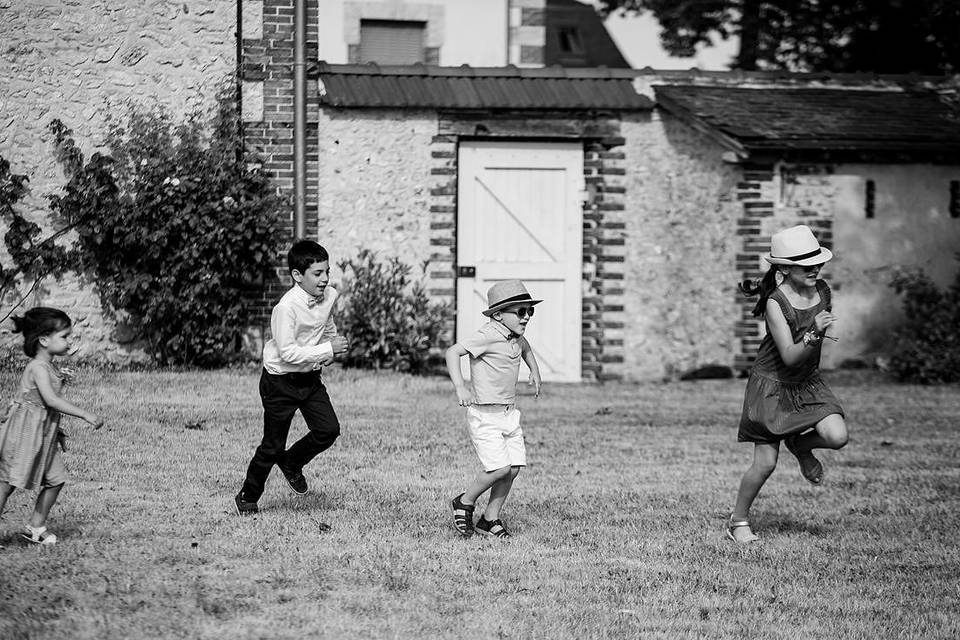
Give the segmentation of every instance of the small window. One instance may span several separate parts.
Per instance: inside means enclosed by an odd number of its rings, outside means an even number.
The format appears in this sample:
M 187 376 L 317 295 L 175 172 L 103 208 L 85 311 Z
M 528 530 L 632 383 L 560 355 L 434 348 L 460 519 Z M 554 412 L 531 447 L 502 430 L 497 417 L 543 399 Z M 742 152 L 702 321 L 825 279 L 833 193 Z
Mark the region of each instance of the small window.
M 960 218 L 960 180 L 954 180 L 950 182 L 950 203 L 949 208 L 951 218 Z
M 373 62 L 380 64 L 401 65 L 425 62 L 424 55 L 424 40 L 427 22 L 388 20 L 361 20 L 360 31 L 360 63 Z
M 560 47 L 560 51 L 564 53 L 580 54 L 584 53 L 580 31 L 577 27 L 559 27 L 558 34 Z
M 875 182 L 872 180 L 867 180 L 865 187 L 865 206 L 864 204 L 865 216 L 868 219 L 873 219 L 875 216 Z

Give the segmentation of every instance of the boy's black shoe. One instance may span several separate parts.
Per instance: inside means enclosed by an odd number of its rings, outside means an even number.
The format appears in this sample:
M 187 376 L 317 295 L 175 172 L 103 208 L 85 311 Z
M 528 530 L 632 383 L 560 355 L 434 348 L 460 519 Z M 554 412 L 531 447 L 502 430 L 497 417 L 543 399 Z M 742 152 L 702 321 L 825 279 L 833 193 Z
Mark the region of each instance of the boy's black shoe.
M 242 491 L 235 496 L 235 504 L 238 515 L 251 515 L 259 512 L 257 501 L 250 501 L 246 500 Z
M 291 488 L 296 494 L 301 495 L 307 493 L 309 487 L 301 469 L 293 471 L 286 468 L 282 465 L 278 465 L 278 467 Z
M 462 493 L 453 499 L 451 503 L 453 511 L 454 525 L 457 531 L 461 536 L 466 537 L 472 536 L 474 532 L 473 516 L 475 505 L 466 505 L 460 501 L 464 494 Z
M 512 537 L 499 519 L 488 521 L 482 515 L 475 525 L 477 530 L 483 534 L 499 538 L 510 538 Z

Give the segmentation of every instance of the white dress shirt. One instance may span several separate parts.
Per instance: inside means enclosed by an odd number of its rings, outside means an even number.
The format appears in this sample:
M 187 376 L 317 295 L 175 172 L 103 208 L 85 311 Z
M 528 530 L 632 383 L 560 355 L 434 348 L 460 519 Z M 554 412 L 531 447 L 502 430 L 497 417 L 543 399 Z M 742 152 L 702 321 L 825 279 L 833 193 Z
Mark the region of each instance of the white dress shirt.
M 333 350 L 330 340 L 339 333 L 331 315 L 338 293 L 332 286 L 326 286 L 322 299 L 318 300 L 311 296 L 298 285 L 294 285 L 280 300 L 273 309 L 271 317 L 272 338 L 265 343 L 263 351 L 263 366 L 269 373 L 278 375 L 313 371 L 333 362 Z

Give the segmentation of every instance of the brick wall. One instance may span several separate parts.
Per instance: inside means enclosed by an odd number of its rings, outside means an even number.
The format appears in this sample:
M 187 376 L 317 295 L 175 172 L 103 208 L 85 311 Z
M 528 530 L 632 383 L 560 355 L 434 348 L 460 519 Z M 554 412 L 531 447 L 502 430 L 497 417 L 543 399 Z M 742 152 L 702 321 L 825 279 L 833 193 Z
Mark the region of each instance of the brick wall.
M 245 143 L 262 156 L 264 169 L 272 175 L 281 193 L 290 200 L 282 224 L 282 233 L 285 239 L 276 253 L 277 277 L 268 283 L 262 296 L 254 302 L 258 310 L 262 325 L 268 325 L 271 307 L 292 283 L 285 264 L 286 252 L 294 235 L 293 205 L 294 195 L 294 0 L 261 0 L 250 3 L 244 15 L 241 61 L 241 72 L 245 90 Z M 317 83 L 315 79 L 308 79 L 307 87 L 306 168 L 306 238 L 318 238 L 318 169 L 317 124 L 318 120 Z M 309 69 L 317 58 L 317 0 L 306 0 L 306 57 Z M 262 110 L 250 108 L 250 100 L 255 100 Z

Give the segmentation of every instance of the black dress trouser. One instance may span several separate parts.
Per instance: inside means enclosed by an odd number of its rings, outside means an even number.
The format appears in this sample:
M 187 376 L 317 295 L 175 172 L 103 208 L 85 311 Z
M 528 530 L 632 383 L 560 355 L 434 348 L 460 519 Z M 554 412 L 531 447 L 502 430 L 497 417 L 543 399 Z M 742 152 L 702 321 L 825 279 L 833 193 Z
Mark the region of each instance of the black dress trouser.
M 264 432 L 262 442 L 257 448 L 249 465 L 242 491 L 247 501 L 258 501 L 263 492 L 267 478 L 274 464 L 281 465 L 287 470 L 298 471 L 317 455 L 331 446 L 340 434 L 340 425 L 319 372 L 277 375 L 269 373 L 263 369 L 259 385 L 259 390 L 264 410 Z M 306 423 L 309 432 L 286 450 L 286 442 L 293 417 L 298 408 Z

